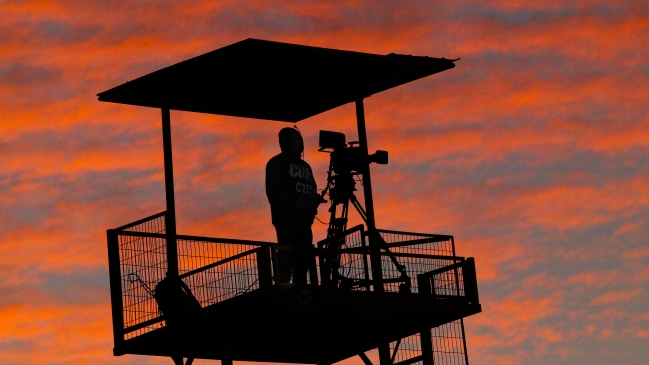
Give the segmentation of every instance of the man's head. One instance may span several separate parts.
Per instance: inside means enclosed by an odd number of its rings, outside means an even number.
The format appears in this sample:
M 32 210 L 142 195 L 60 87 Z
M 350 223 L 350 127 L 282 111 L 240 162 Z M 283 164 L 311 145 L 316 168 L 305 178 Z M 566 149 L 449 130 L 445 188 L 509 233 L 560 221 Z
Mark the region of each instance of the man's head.
M 287 127 L 280 130 L 278 137 L 279 137 L 279 144 L 282 152 L 288 153 L 299 156 L 303 152 L 304 148 L 303 140 L 301 135 L 296 129 Z

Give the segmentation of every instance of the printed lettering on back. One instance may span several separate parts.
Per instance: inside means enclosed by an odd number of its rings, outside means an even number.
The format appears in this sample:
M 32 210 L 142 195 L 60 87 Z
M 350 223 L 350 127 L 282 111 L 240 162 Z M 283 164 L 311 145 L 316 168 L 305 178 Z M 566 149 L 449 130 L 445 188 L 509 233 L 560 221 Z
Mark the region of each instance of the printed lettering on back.
M 294 178 L 297 178 L 305 180 L 310 181 L 312 174 L 310 168 L 293 164 L 289 164 L 289 175 Z M 311 184 L 307 183 L 297 182 L 295 187 L 296 191 L 301 193 L 308 194 L 312 192 L 314 188 Z

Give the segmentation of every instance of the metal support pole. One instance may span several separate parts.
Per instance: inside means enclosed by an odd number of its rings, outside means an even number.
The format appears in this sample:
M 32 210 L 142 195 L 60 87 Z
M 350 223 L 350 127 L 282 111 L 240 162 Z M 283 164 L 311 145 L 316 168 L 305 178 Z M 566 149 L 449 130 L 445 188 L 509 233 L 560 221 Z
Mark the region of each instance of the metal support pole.
M 372 268 L 372 272 L 374 291 L 380 293 L 384 291 L 382 280 L 382 269 L 380 253 L 380 245 L 375 235 L 377 234 L 376 230 L 371 181 L 369 162 L 362 175 L 363 179 L 363 188 L 365 204 L 365 211 L 367 220 L 369 244 L 370 248 L 370 259 Z M 364 112 L 363 99 L 356 100 L 356 112 L 359 142 L 359 146 L 365 156 L 369 156 L 367 141 Z
M 124 324 L 121 279 L 121 273 L 119 251 L 119 245 L 117 231 L 110 229 L 107 232 L 109 267 L 109 275 L 111 295 L 111 301 L 113 328 L 114 346 L 114 351 L 116 356 L 121 353 L 124 340 Z
M 365 211 L 367 220 L 369 244 L 370 248 L 370 258 L 372 273 L 374 291 L 380 293 L 384 293 L 380 248 L 376 230 L 371 181 L 369 162 L 363 173 L 363 188 L 365 204 Z M 369 155 L 365 122 L 363 99 L 355 101 L 359 144 L 365 157 Z M 380 344 L 378 348 L 380 365 L 391 365 L 389 344 Z
M 420 334 L 420 339 L 422 355 L 422 365 L 434 365 L 433 346 L 431 337 L 431 333 L 430 329 L 424 329 Z
M 469 362 L 467 349 L 465 332 L 463 320 L 463 318 L 460 318 L 461 329 L 462 333 L 463 344 L 465 360 L 465 365 L 469 365 Z
M 178 276 L 178 258 L 176 238 L 176 223 L 173 172 L 172 148 L 171 137 L 170 112 L 169 108 L 162 108 L 162 121 L 163 139 L 164 161 L 165 186 L 166 196 L 166 202 L 167 208 L 165 221 L 166 225 L 167 245 L 168 276 L 174 278 Z

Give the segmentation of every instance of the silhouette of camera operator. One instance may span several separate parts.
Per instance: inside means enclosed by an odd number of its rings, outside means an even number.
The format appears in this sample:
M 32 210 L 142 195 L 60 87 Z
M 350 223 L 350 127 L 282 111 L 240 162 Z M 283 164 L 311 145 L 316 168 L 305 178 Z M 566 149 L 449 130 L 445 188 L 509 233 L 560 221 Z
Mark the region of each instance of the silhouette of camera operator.
M 283 128 L 278 134 L 281 153 L 270 159 L 266 167 L 266 193 L 271 207 L 272 221 L 277 234 L 278 245 L 300 248 L 312 248 L 313 237 L 311 228 L 321 199 L 316 193 L 316 185 L 311 168 L 301 157 L 304 147 L 302 136 L 295 128 Z M 314 263 L 314 255 L 308 252 L 293 250 L 281 250 L 279 254 L 280 275 L 282 282 L 289 283 L 292 276 L 294 283 L 306 283 L 308 270 Z

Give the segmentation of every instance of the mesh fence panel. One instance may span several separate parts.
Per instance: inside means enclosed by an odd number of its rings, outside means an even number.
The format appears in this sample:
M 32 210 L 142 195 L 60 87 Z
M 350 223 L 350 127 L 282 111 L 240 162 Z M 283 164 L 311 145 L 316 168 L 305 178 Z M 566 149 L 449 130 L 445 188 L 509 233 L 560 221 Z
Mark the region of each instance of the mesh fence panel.
M 124 321 L 123 325 L 125 329 L 136 326 L 142 326 L 125 334 L 125 339 L 129 339 L 151 331 L 164 325 L 157 304 L 152 293 L 159 282 L 166 277 L 167 267 L 167 239 L 162 235 L 166 232 L 163 212 L 118 229 L 118 242 L 122 291 L 122 301 Z M 205 307 L 259 288 L 259 282 L 257 266 L 257 252 L 261 249 L 267 249 L 254 244 L 246 244 L 222 242 L 213 239 L 189 238 L 177 237 L 179 275 L 204 308 Z M 148 321 L 152 321 L 147 325 L 142 324 Z
M 166 232 L 165 212 L 157 214 L 125 226 L 118 228 L 118 230 L 126 231 L 131 232 L 154 233 L 159 233 L 161 234 Z
M 466 365 L 466 358 L 464 348 L 464 332 L 463 332 L 461 320 L 457 320 L 432 329 L 431 329 L 433 349 L 434 365 Z
M 383 239 L 388 245 L 391 251 L 397 253 L 410 253 L 434 255 L 447 256 L 455 256 L 454 244 L 452 236 L 447 236 L 419 233 L 377 230 Z M 408 244 L 406 245 L 399 245 L 401 244 Z
M 466 365 L 466 358 L 464 350 L 464 338 L 461 321 L 457 320 L 431 329 L 431 334 L 434 365 Z M 390 343 L 390 352 L 393 359 L 393 364 L 397 365 L 404 363 L 418 365 L 422 365 L 422 360 L 416 358 L 422 355 L 420 338 L 420 334 L 404 337 L 403 339 Z
M 465 296 L 463 274 L 463 269 L 461 265 L 458 268 L 442 272 L 432 276 L 435 293 L 435 295 L 448 296 Z
M 421 336 L 417 334 L 403 338 L 397 341 L 390 343 L 390 351 L 393 360 L 392 363 L 396 364 L 407 361 L 413 359 L 422 355 L 421 350 L 420 337 Z M 422 364 L 421 360 L 411 363 L 413 364 Z
M 450 258 L 454 256 L 454 246 L 452 237 L 448 236 L 433 235 L 417 233 L 378 230 L 381 237 L 387 244 L 391 253 L 393 253 L 398 264 L 405 266 L 406 273 L 410 280 L 411 292 L 418 293 L 417 275 L 421 274 L 450 265 L 457 262 Z M 381 258 L 382 270 L 384 279 L 394 279 L 398 278 L 402 275 L 395 264 L 394 260 L 387 254 L 383 253 Z M 400 283 L 384 283 L 384 290 L 387 292 L 399 292 L 399 287 Z M 398 254 L 409 254 L 447 256 L 448 258 L 414 257 L 402 256 Z
M 256 245 L 208 242 L 197 240 L 178 239 L 179 274 L 182 276 L 190 272 L 233 257 L 238 256 L 234 259 L 192 274 L 183 278 L 186 283 L 202 306 L 205 307 L 250 291 L 259 288 L 259 280 L 257 268 L 257 250 L 261 248 Z
M 166 254 L 166 240 L 161 238 L 147 237 L 137 237 L 118 235 L 120 258 L 120 265 L 122 276 L 122 297 L 124 321 L 124 327 L 127 328 L 159 317 L 157 304 L 150 293 L 158 282 L 165 278 L 167 269 Z M 126 339 L 131 338 L 147 332 L 160 325 L 152 325 L 126 334 Z

